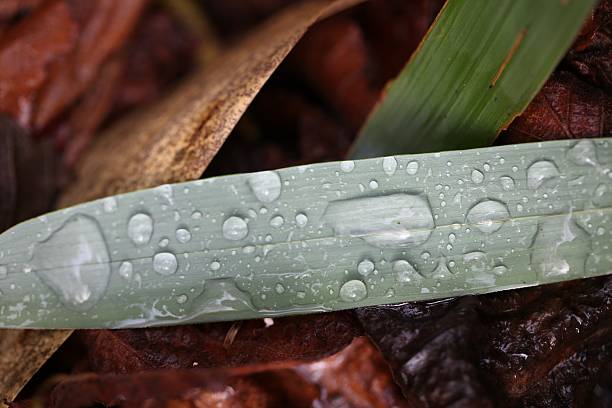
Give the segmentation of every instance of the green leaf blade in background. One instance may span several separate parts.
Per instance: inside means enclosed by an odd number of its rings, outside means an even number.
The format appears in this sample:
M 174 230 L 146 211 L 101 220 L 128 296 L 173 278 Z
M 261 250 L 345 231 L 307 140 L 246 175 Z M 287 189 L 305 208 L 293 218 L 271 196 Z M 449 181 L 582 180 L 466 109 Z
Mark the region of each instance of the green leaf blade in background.
M 105 198 L 62 210 L 19 224 L 0 236 L 0 327 L 56 328 L 139 327 L 300 314 L 365 306 L 490 292 L 612 273 L 610 246 L 612 242 L 612 138 L 595 140 L 563 141 L 318 164 L 257 173 L 228 176 L 171 185 Z
M 352 149 L 351 158 L 361 158 L 406 153 L 413 153 L 472 148 L 490 145 L 500 131 L 522 112 L 544 83 L 573 41 L 588 13 L 597 1 L 532 1 L 528 0 L 476 1 L 449 0 L 444 7 L 420 46 L 399 76 L 388 87 L 387 92 L 380 104 L 371 114 Z

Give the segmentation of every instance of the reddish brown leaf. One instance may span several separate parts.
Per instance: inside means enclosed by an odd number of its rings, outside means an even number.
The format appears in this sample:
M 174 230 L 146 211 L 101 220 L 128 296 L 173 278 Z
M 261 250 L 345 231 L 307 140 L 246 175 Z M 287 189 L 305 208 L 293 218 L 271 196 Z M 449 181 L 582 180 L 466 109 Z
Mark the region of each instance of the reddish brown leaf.
M 109 1 L 88 2 L 72 1 L 71 6 L 71 12 L 80 23 L 81 27 L 78 39 L 78 44 L 68 55 L 53 62 L 49 68 L 49 79 L 40 92 L 38 96 L 33 122 L 34 127 L 41 128 L 46 125 L 87 89 L 94 80 L 105 60 L 123 46 L 141 14 L 147 0 L 134 0 L 126 2 L 121 0 L 107 0 Z
M 565 62 L 576 72 L 589 82 L 608 91 L 612 91 L 612 1 L 608 0 L 602 0 L 589 17 L 582 29 L 572 48 L 565 57 Z
M 28 126 L 32 118 L 34 107 L 33 103 L 37 92 L 47 79 L 47 69 L 50 64 L 68 53 L 75 45 L 77 37 L 77 27 L 65 2 L 57 0 L 48 2 L 41 8 L 4 34 L 0 42 L 0 111 L 7 113 L 18 119 L 22 125 Z
M 499 144 L 528 142 L 569 138 L 609 136 L 612 132 L 612 96 L 580 80 L 570 73 L 561 71 L 552 75 L 521 116 L 515 119 L 506 131 L 502 133 L 498 139 Z
M 307 316 L 276 319 L 274 325 L 267 328 L 262 320 L 244 321 L 228 348 L 223 345 L 232 323 L 222 323 L 182 326 L 171 328 L 157 328 L 130 330 L 97 330 L 79 332 L 88 346 L 90 366 L 96 371 L 105 372 L 124 373 L 157 368 L 224 367 L 229 367 L 289 360 L 306 360 L 317 359 L 336 352 L 350 343 L 353 337 L 359 334 L 360 329 L 350 312 L 338 312 Z

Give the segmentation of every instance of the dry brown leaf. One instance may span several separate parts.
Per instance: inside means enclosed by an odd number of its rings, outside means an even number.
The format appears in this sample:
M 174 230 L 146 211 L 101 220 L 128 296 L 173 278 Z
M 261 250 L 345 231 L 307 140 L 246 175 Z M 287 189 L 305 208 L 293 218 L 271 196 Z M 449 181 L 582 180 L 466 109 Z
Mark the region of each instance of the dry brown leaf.
M 322 0 L 300 3 L 285 10 L 253 32 L 235 46 L 219 56 L 211 65 L 204 68 L 186 81 L 173 93 L 159 103 L 146 110 L 125 119 L 101 135 L 89 151 L 83 156 L 77 171 L 78 179 L 61 198 L 61 205 L 67 205 L 110 194 L 115 194 L 156 185 L 198 178 L 210 162 L 254 97 L 266 81 L 309 27 L 321 18 L 360 2 L 360 0 Z
M 174 92 L 159 103 L 124 119 L 97 138 L 96 142 L 83 156 L 77 171 L 78 178 L 60 199 L 60 205 L 64 206 L 102 196 L 144 188 L 160 184 L 198 178 L 212 159 L 252 100 L 270 76 L 309 27 L 317 21 L 363 1 L 359 0 L 320 0 L 301 3 L 287 9 L 257 29 L 205 68 L 188 79 Z M 2 335 L 0 347 L 0 373 L 2 397 L 11 400 L 36 371 L 70 335 L 71 331 L 29 331 L 15 330 Z

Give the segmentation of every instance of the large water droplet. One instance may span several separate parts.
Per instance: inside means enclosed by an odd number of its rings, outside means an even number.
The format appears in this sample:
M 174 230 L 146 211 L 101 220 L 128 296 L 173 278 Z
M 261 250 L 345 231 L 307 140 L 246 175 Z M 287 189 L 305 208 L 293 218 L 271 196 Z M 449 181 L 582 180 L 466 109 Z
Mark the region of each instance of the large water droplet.
M 177 241 L 181 243 L 186 243 L 190 241 L 192 237 L 190 232 L 188 229 L 184 228 L 178 228 L 175 233 Z
M 407 174 L 411 175 L 415 175 L 418 171 L 419 167 L 419 163 L 416 161 L 412 161 L 408 163 L 407 162 L 406 169 Z
M 236 216 L 230 216 L 223 224 L 222 231 L 225 238 L 229 240 L 240 240 L 244 238 L 248 235 L 248 228 L 247 224 L 244 219 Z
M 579 165 L 586 165 L 597 166 L 598 164 L 596 154 L 596 150 L 595 146 L 593 142 L 589 140 L 581 140 L 568 150 L 567 155 L 568 159 L 575 163 Z
M 477 204 L 470 209 L 467 214 L 466 219 L 468 223 L 473 225 L 482 232 L 491 233 L 500 229 L 504 221 L 509 218 L 509 213 L 506 205 L 498 201 L 492 200 L 486 200 Z
M 174 274 L 178 267 L 178 263 L 175 255 L 169 252 L 162 252 L 154 255 L 153 260 L 153 269 L 158 273 L 165 276 Z
M 123 261 L 120 265 L 118 269 L 118 272 L 121 277 L 125 279 L 130 279 L 132 275 L 133 270 L 133 266 L 131 262 L 127 261 Z
M 348 173 L 353 171 L 355 167 L 355 165 L 354 161 L 350 160 L 345 160 L 347 161 L 341 161 L 340 163 L 340 167 L 343 172 Z
M 137 213 L 131 217 L 128 223 L 128 227 L 127 231 L 128 235 L 133 242 L 137 245 L 142 245 L 146 244 L 150 241 L 153 231 L 153 222 L 152 218 L 148 215 L 143 213 Z
M 274 171 L 263 171 L 249 175 L 247 182 L 253 192 L 259 201 L 266 203 L 270 203 L 279 198 L 281 191 L 281 181 L 279 175 Z
M 484 178 L 484 177 L 483 173 L 476 169 L 473 169 L 471 174 L 471 178 L 472 180 L 475 184 L 479 184 L 483 182 Z
M 560 175 L 559 171 L 554 163 L 550 161 L 546 160 L 541 160 L 534 163 L 528 168 L 527 173 L 527 184 L 530 189 L 535 190 L 541 186 L 544 182 L 548 180 L 556 177 Z
M 362 281 L 358 280 L 350 280 L 343 284 L 340 289 L 339 294 L 342 301 L 349 302 L 356 302 L 364 299 L 367 295 L 367 289 L 365 285 Z
M 404 260 L 398 260 L 393 263 L 392 269 L 395 276 L 395 281 L 402 283 L 407 283 L 415 281 L 421 281 L 422 277 L 408 261 Z
M 358 198 L 331 202 L 328 206 L 323 217 L 326 223 L 332 227 L 337 235 L 358 237 L 370 244 L 379 247 L 403 247 L 421 244 L 428 240 L 434 227 L 434 222 L 430 207 L 426 200 L 416 195 L 399 193 L 385 196 Z
M 86 216 L 78 215 L 71 218 L 65 223 L 46 240 L 36 245 L 33 253 L 32 266 L 38 277 L 55 292 L 66 307 L 79 311 L 89 310 L 105 293 L 110 274 L 109 255 L 105 240 L 96 221 Z
M 367 276 L 374 271 L 375 266 L 373 262 L 369 259 L 365 259 L 360 262 L 359 263 L 357 269 L 358 273 L 364 276 Z
M 394 157 L 390 156 L 388 156 L 383 158 L 382 164 L 383 170 L 388 176 L 391 176 L 395 174 L 398 165 L 397 161 Z
M 503 190 L 508 191 L 512 191 L 515 187 L 515 183 L 513 179 L 511 177 L 507 176 L 503 176 L 501 177 L 500 178 L 500 182 Z
M 275 228 L 280 228 L 284 223 L 284 219 L 281 215 L 277 215 L 270 219 L 270 226 L 274 227 Z
M 582 276 L 587 256 L 591 253 L 591 243 L 588 234 L 576 225 L 570 213 L 562 219 L 554 217 L 540 221 L 532 247 L 531 261 L 538 275 L 543 279 L 552 278 L 565 275 L 570 273 L 575 276 Z

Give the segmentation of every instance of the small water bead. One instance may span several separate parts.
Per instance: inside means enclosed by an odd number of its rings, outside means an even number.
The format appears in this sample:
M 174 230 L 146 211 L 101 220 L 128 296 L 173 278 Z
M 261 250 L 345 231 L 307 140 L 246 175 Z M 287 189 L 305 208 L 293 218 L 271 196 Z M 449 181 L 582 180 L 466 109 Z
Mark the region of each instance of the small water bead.
M 255 252 L 256 248 L 256 247 L 252 245 L 248 245 L 243 247 L 243 253 L 246 254 L 251 254 Z
M 516 208 L 518 212 L 522 212 L 524 209 L 523 205 L 519 203 L 519 204 L 516 205 Z
M 483 173 L 476 169 L 473 169 L 471 174 L 471 178 L 472 180 L 475 184 L 479 184 L 483 182 L 484 178 L 484 177 Z
M 211 270 L 215 271 L 219 270 L 221 266 L 220 262 L 216 261 L 212 261 L 209 266 Z
M 2 265 L 0 265 L 0 279 L 5 279 L 8 275 L 8 268 L 6 266 Z
M 274 171 L 264 171 L 255 173 L 248 176 L 247 183 L 259 201 L 266 203 L 270 203 L 279 198 L 281 191 L 281 181 L 279 175 Z
M 201 212 L 196 210 L 197 211 L 195 211 L 191 214 L 191 218 L 194 219 L 200 219 L 202 218 L 202 214 Z
M 367 276 L 374 271 L 375 267 L 374 263 L 370 260 L 369 259 L 365 259 L 360 262 L 359 263 L 357 269 L 358 273 L 364 276 Z
M 247 224 L 245 220 L 236 216 L 232 216 L 224 221 L 222 229 L 223 235 L 226 239 L 235 241 L 244 239 L 248 234 L 248 228 Z
M 491 169 L 491 167 L 489 163 L 484 163 L 483 168 L 486 172 L 489 172 Z
M 450 243 L 454 243 L 456 240 L 456 235 L 454 233 L 450 233 L 448 236 L 448 239 Z
M 270 221 L 270 226 L 274 227 L 275 228 L 280 228 L 284 223 L 284 219 L 281 215 L 277 215 L 273 217 L 272 217 Z
M 192 237 L 192 236 L 189 230 L 185 228 L 180 228 L 176 230 L 176 238 L 178 242 L 182 243 L 186 243 L 190 241 Z
M 167 246 L 168 246 L 169 242 L 170 241 L 166 238 L 161 238 L 158 244 L 158 245 L 163 248 Z
M 528 168 L 527 173 L 527 184 L 530 189 L 535 190 L 537 189 L 545 182 L 560 175 L 559 171 L 554 163 L 550 161 L 546 160 L 541 160 L 534 163 Z
M 188 299 L 187 295 L 183 294 L 179 295 L 178 295 L 176 299 L 177 303 L 182 304 L 186 303 Z
M 364 299 L 367 295 L 367 290 L 366 286 L 362 281 L 358 280 L 351 280 L 346 282 L 342 285 L 340 289 L 339 294 L 341 300 L 347 302 L 356 302 Z
M 130 279 L 132 275 L 133 270 L 133 266 L 131 262 L 127 261 L 123 261 L 120 265 L 118 269 L 118 273 L 122 278 L 126 279 Z
M 135 245 L 142 245 L 146 244 L 150 241 L 153 231 L 153 222 L 152 218 L 148 215 L 143 213 L 138 213 L 133 215 L 128 222 L 128 227 L 127 232 L 129 237 Z
M 348 173 L 352 172 L 354 170 L 355 166 L 355 165 L 354 161 L 350 160 L 345 160 L 347 161 L 341 161 L 340 164 L 340 168 L 343 172 Z
M 104 212 L 109 213 L 115 212 L 117 209 L 117 202 L 115 198 L 113 197 L 107 197 L 102 200 L 103 208 Z
M 486 200 L 477 204 L 470 209 L 466 217 L 467 222 L 474 225 L 476 228 L 485 233 L 492 233 L 500 229 L 504 221 L 509 218 L 509 213 L 506 205 L 498 201 L 492 200 Z
M 504 265 L 498 265 L 493 268 L 493 272 L 494 274 L 499 276 L 503 275 L 507 272 L 508 268 Z
M 402 283 L 407 283 L 411 282 L 415 280 L 419 280 L 423 277 L 418 274 L 414 267 L 406 260 L 398 260 L 393 263 L 392 268 L 396 281 Z
M 418 171 L 419 167 L 419 163 L 416 161 L 412 161 L 408 163 L 407 162 L 406 169 L 407 174 L 411 175 L 415 175 Z
M 369 187 L 372 189 L 377 189 L 379 187 L 379 183 L 375 180 L 371 180 L 369 183 Z
M 168 184 L 164 184 L 157 187 L 153 189 L 155 195 L 164 200 L 170 205 L 174 205 L 173 192 L 172 186 Z
M 503 190 L 507 191 L 511 191 L 515 188 L 515 184 L 514 179 L 508 176 L 503 176 L 499 179 Z
M 598 164 L 596 153 L 596 148 L 593 142 L 589 140 L 581 140 L 568 150 L 567 155 L 568 159 L 576 164 L 585 166 L 583 165 L 597 166 Z
M 397 161 L 394 157 L 390 156 L 388 156 L 383 158 L 382 164 L 383 170 L 388 176 L 393 176 L 395 173 L 397 169 L 398 165 Z
M 285 287 L 281 283 L 277 283 L 275 286 L 275 289 L 276 293 L 281 294 L 285 292 Z
M 430 258 L 431 256 L 431 254 L 427 251 L 425 251 L 421 253 L 421 258 L 424 260 L 426 260 Z
M 601 236 L 603 236 L 604 235 L 606 231 L 605 228 L 601 227 L 598 227 L 596 231 L 596 235 Z
M 153 260 L 153 267 L 154 271 L 162 275 L 166 276 L 174 274 L 178 268 L 178 264 L 177 259 L 175 255 L 169 252 L 162 252 L 154 255 Z
M 301 213 L 297 213 L 295 217 L 296 224 L 300 227 L 304 227 L 308 222 L 308 218 L 306 214 L 299 212 Z

